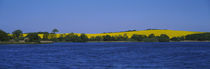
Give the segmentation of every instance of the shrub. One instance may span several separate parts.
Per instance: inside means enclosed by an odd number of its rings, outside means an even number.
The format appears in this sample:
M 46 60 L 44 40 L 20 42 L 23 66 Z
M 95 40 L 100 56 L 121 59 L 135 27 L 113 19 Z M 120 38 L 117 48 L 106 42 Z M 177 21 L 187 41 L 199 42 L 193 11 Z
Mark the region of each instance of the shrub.
M 161 34 L 158 38 L 157 36 L 158 41 L 161 42 L 169 42 L 170 41 L 169 36 L 165 34 Z
M 137 35 L 135 34 L 130 38 L 137 41 L 141 41 L 147 37 L 144 35 Z
M 201 41 L 206 40 L 210 40 L 210 33 L 203 33 L 199 34 L 193 34 L 185 36 L 185 39 L 188 40 L 200 40 Z
M 184 39 L 184 37 L 174 37 L 169 40 L 176 41 L 183 41 Z
M 40 42 L 40 38 L 41 39 L 38 35 L 38 33 L 29 33 L 27 36 L 29 40 L 29 42 Z
M 87 35 L 83 33 L 83 35 L 82 33 L 80 37 L 81 41 L 78 42 L 87 42 L 88 40 L 88 39 Z
M 0 41 L 8 41 L 9 39 L 9 37 L 7 33 L 2 30 L 0 30 Z
M 154 38 L 147 38 L 143 39 L 143 42 L 158 42 L 158 40 Z

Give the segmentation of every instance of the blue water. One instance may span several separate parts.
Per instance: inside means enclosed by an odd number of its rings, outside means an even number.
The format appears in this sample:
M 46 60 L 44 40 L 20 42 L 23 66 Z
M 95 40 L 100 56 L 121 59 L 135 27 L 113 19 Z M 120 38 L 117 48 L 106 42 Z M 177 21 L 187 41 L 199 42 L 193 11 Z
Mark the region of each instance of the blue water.
M 65 43 L 43 44 L 14 44 L 0 45 L 0 69 L 210 69 L 210 42 L 187 42 L 155 43 L 149 43 L 127 42 L 118 42 L 120 43 L 114 42 L 116 43 Z

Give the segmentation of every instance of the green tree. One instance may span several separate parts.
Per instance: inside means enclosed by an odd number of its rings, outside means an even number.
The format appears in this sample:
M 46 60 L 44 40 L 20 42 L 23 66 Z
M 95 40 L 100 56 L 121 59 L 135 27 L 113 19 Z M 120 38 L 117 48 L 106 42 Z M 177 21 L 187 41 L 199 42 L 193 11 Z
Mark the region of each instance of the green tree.
M 58 32 L 60 31 L 57 29 L 53 29 L 52 32 L 54 35 L 57 31 Z
M 147 37 L 144 35 L 139 35 L 133 34 L 135 35 L 132 35 L 131 39 L 138 41 L 141 41 Z
M 78 35 L 73 35 L 71 41 L 74 42 L 82 42 L 81 36 L 80 38 Z
M 153 34 L 151 34 L 147 37 L 150 38 L 155 38 L 157 37 Z
M 49 34 L 44 34 L 43 36 L 43 40 L 50 40 L 48 39 L 49 35 Z
M 72 41 L 73 38 L 74 40 L 75 35 L 74 37 L 74 33 L 71 33 L 67 35 L 64 37 L 65 42 L 66 41 Z
M 88 40 L 86 35 L 84 34 L 83 34 L 80 36 L 77 35 L 73 33 L 66 35 L 64 39 L 67 41 L 76 42 L 84 42 Z
M 40 42 L 40 38 L 41 39 L 38 35 L 38 33 L 29 33 L 27 36 L 27 38 L 30 40 L 27 42 Z
M 2 30 L 0 30 L 0 41 L 8 41 L 9 39 L 9 37 L 7 33 Z
M 20 30 L 16 30 L 12 32 L 14 38 L 17 39 L 18 39 L 22 36 L 23 32 Z
M 103 37 L 101 36 L 96 36 L 96 40 L 99 41 L 103 41 Z
M 185 36 L 185 39 L 188 40 L 200 40 L 198 41 L 210 40 L 210 33 L 201 33 L 199 34 L 192 34 Z
M 122 40 L 124 41 L 128 40 L 128 38 L 127 34 L 124 34 Z
M 169 40 L 173 41 L 183 41 L 184 39 L 184 37 L 174 37 Z
M 165 34 L 162 34 L 158 37 L 158 41 L 161 42 L 169 42 L 170 40 L 169 36 Z
M 88 38 L 86 34 L 82 33 L 80 36 L 81 40 L 81 42 L 87 42 L 88 40 Z
M 157 42 L 159 41 L 155 38 L 146 38 L 141 41 L 148 42 Z
M 109 35 L 105 35 L 104 37 L 103 35 L 103 40 L 106 41 L 113 41 L 115 39 L 113 37 Z
M 115 41 L 123 41 L 124 39 L 125 38 L 121 35 L 117 35 L 119 36 L 113 36 Z
M 93 41 L 103 41 L 103 37 L 101 36 L 94 36 L 96 37 L 92 37 L 88 40 Z

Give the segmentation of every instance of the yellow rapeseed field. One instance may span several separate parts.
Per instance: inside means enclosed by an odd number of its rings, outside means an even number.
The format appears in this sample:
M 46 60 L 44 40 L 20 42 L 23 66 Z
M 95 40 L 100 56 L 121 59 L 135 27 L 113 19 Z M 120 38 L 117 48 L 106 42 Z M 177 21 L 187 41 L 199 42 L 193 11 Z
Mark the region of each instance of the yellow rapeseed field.
M 92 34 L 85 34 L 89 37 L 88 38 L 99 36 L 109 35 L 113 36 L 117 36 L 122 35 L 122 36 L 126 34 L 129 38 L 134 34 L 142 35 L 146 35 L 147 36 L 151 34 L 154 34 L 156 36 L 160 36 L 158 35 L 164 34 L 168 35 L 170 38 L 174 37 L 178 37 L 185 36 L 190 34 L 205 33 L 203 32 L 197 32 L 187 31 L 183 31 L 169 30 L 140 30 L 142 31 L 137 31 L 123 32 L 108 33 L 104 33 Z M 65 36 L 71 33 L 66 33 L 64 34 L 56 34 L 56 36 L 57 38 L 63 36 Z M 40 37 L 43 38 L 43 34 L 39 34 Z M 23 37 L 27 36 L 27 34 L 23 34 Z M 73 33 L 79 35 L 81 34 L 79 33 Z M 48 37 L 49 39 L 51 38 L 49 37 Z
M 203 33 L 205 32 L 198 32 L 186 31 L 182 31 L 168 30 L 143 30 L 141 31 L 137 31 L 123 32 L 111 33 L 107 33 L 93 34 L 87 34 L 88 37 L 101 36 L 105 35 L 109 35 L 114 36 L 128 34 L 126 35 L 130 38 L 133 34 L 144 35 L 149 36 L 147 35 L 154 34 L 156 36 L 158 36 L 162 34 L 166 34 L 167 35 L 171 38 L 174 37 L 178 37 L 185 36 L 190 34 Z

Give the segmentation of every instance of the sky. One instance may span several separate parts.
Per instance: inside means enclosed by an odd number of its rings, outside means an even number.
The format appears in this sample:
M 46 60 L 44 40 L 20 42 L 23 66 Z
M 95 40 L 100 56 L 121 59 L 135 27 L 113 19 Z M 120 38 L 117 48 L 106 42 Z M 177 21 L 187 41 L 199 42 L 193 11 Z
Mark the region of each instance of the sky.
M 51 32 L 55 28 L 59 29 L 59 33 L 68 33 L 72 32 L 77 33 L 95 33 L 112 32 L 116 32 L 130 30 L 143 30 L 151 28 L 154 29 L 165 29 L 176 30 L 193 31 L 210 32 L 210 0 L 0 0 L 0 29 L 10 33 L 15 30 L 20 29 L 25 33 L 32 32 Z

